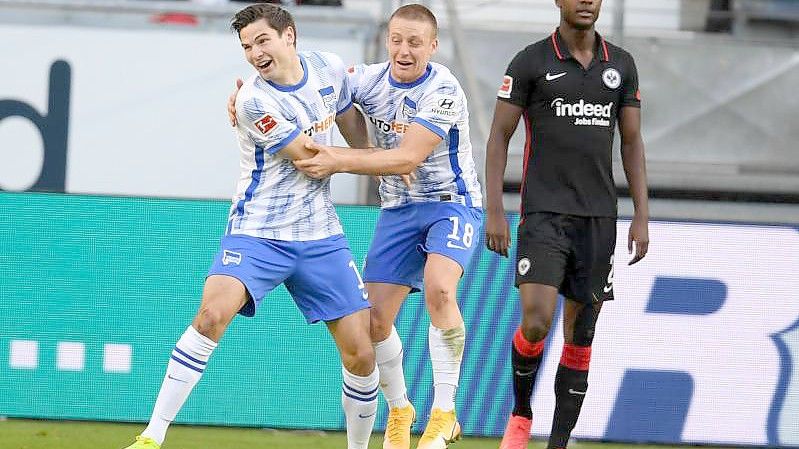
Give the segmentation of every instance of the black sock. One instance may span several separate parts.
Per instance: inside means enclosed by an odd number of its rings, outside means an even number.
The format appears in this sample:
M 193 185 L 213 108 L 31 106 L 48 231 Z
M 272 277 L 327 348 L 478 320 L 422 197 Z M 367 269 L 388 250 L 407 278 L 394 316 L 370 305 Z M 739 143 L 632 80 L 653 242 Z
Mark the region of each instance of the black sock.
M 530 404 L 531 397 L 534 387 L 537 373 L 543 354 L 543 341 L 536 343 L 530 343 L 524 339 L 518 329 L 512 347 L 512 358 L 513 380 L 514 402 L 513 414 L 527 418 L 532 420 L 532 412 Z M 523 355 L 517 347 L 518 344 L 528 355 Z M 538 354 L 531 356 L 528 354 Z
M 564 365 L 562 360 L 558 367 L 555 382 L 556 407 L 554 414 L 552 428 L 547 449 L 566 448 L 572 431 L 575 427 L 588 386 L 588 363 L 578 367 L 586 369 L 577 369 Z

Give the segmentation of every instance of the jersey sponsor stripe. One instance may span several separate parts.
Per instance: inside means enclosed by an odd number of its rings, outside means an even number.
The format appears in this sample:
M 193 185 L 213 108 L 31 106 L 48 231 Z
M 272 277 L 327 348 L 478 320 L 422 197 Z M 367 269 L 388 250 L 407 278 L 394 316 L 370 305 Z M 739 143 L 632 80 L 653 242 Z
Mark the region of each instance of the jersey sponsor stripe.
M 466 197 L 466 207 L 472 207 L 472 200 L 467 189 L 464 181 L 462 177 L 463 170 L 460 166 L 458 158 L 459 136 L 459 130 L 454 126 L 450 129 L 449 136 L 450 141 L 449 148 L 449 157 L 452 169 L 455 176 L 454 181 L 458 189 L 458 194 Z
M 245 192 L 244 198 L 239 201 L 236 208 L 236 216 L 240 218 L 243 217 L 246 202 L 252 200 L 253 195 L 260 181 L 263 170 L 264 162 L 264 148 L 259 145 L 255 145 L 255 155 L 256 167 L 251 174 L 251 181 Z

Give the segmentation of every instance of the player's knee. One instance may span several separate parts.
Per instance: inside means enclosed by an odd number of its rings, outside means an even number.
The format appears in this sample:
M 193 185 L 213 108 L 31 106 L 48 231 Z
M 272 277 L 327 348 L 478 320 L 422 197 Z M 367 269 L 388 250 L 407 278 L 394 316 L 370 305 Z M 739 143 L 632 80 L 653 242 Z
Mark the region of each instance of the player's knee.
M 521 331 L 527 341 L 535 342 L 543 340 L 547 335 L 551 326 L 551 316 L 537 313 L 527 313 L 522 316 Z
M 456 303 L 455 291 L 456 289 L 446 285 L 438 284 L 435 284 L 425 287 L 425 295 L 428 308 L 432 310 L 444 310 Z
M 343 366 L 351 373 L 360 376 L 367 376 L 375 369 L 375 355 L 373 346 L 370 344 L 360 344 L 349 348 L 343 349 L 341 355 Z
M 594 328 L 592 327 L 589 329 L 580 329 L 576 328 L 573 337 L 573 344 L 577 346 L 586 347 L 591 346 L 593 341 L 594 335 Z
M 226 326 L 228 320 L 223 312 L 213 307 L 206 306 L 202 306 L 198 312 L 193 324 L 199 333 L 209 338 L 213 335 L 217 334 L 220 330 Z
M 380 320 L 371 319 L 370 324 L 370 333 L 371 341 L 374 343 L 385 341 L 390 336 L 393 323 Z
M 576 346 L 585 347 L 591 346 L 594 338 L 596 319 L 596 314 L 591 306 L 588 305 L 583 307 L 576 317 L 571 342 L 569 342 L 567 338 L 567 343 L 572 343 Z

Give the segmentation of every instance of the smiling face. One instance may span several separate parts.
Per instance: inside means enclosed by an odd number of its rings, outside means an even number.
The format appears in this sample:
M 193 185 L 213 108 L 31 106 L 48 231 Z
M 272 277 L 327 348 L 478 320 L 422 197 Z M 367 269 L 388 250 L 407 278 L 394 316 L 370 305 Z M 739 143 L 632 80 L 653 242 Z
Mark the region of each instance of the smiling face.
M 282 80 L 291 68 L 296 55 L 294 28 L 290 27 L 286 28 L 282 34 L 270 26 L 266 19 L 261 18 L 243 27 L 239 33 L 241 45 L 244 50 L 246 59 L 258 72 L 266 80 Z
M 561 21 L 578 30 L 587 30 L 593 27 L 598 18 L 602 0 L 556 0 L 556 5 L 561 9 Z
M 387 46 L 391 67 L 391 76 L 396 80 L 403 83 L 413 82 L 423 76 L 425 72 L 430 59 L 437 49 L 438 42 L 434 25 L 427 21 L 410 19 L 402 17 L 393 17 L 388 24 Z

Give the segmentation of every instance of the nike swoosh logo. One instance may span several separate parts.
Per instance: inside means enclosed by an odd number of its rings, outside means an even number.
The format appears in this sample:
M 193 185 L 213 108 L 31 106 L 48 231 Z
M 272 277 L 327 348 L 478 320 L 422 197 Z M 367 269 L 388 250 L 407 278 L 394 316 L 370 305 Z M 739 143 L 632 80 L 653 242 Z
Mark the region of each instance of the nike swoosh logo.
M 360 414 L 360 413 L 358 414 L 359 418 L 363 418 L 363 419 L 371 417 L 375 415 L 375 413 L 370 414 L 366 415 Z
M 545 76 L 546 80 L 549 81 L 555 80 L 567 74 L 567 72 L 563 72 L 558 74 L 553 75 L 548 72 L 547 72 Z
M 452 248 L 466 250 L 466 248 L 465 247 L 453 244 L 451 241 L 447 241 L 447 246 L 448 248 Z
M 586 395 L 586 391 L 577 391 L 570 388 L 568 391 L 571 394 L 582 395 Z
M 611 284 L 603 287 L 603 291 L 604 293 L 608 293 L 613 289 L 612 284 Z
M 171 374 L 169 374 L 166 376 L 170 379 L 174 380 L 178 382 L 185 383 L 187 383 L 187 381 L 173 377 Z
M 518 370 L 516 370 L 515 373 L 516 375 L 525 377 L 533 374 L 533 371 L 522 372 Z

